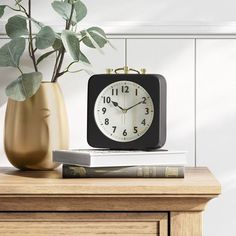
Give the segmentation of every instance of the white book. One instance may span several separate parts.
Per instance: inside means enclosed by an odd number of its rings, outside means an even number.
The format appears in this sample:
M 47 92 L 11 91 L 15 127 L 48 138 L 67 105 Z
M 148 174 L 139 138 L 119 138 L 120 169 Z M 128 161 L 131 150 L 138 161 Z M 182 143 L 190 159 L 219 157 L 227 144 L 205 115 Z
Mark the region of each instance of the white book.
M 86 167 L 103 167 L 126 166 L 146 166 L 150 165 L 171 166 L 184 166 L 187 164 L 186 151 L 175 151 L 159 150 L 141 151 L 131 150 L 133 151 L 115 150 L 93 149 L 79 149 L 77 150 L 57 150 L 53 151 L 53 161 L 61 163 L 66 164 L 78 165 Z

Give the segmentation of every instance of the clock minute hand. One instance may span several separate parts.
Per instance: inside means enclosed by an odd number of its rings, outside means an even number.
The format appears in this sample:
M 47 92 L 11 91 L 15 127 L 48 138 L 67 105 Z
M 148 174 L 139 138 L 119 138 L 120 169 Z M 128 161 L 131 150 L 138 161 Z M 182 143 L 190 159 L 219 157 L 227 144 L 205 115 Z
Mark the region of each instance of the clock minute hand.
M 124 110 L 126 110 L 127 111 L 136 106 L 143 103 L 143 101 L 141 101 L 136 104 Z

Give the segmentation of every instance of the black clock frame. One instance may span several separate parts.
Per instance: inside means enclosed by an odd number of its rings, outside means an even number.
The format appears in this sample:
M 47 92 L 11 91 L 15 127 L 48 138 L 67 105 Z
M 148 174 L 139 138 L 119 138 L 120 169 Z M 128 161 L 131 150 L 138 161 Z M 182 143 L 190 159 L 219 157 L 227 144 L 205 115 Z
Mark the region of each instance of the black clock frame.
M 89 145 L 93 147 L 99 148 L 120 149 L 130 149 L 144 150 L 148 149 L 159 148 L 163 146 L 166 140 L 166 83 L 165 79 L 162 75 L 156 74 L 98 74 L 99 75 L 94 75 L 89 79 L 88 86 L 88 93 L 87 126 L 87 140 Z M 102 133 L 96 123 L 94 115 L 94 108 L 96 100 L 101 91 L 106 87 L 111 84 L 119 81 L 131 81 L 136 83 L 143 87 L 147 91 L 151 97 L 153 102 L 154 108 L 154 115 L 152 123 L 148 130 L 139 138 L 135 140 L 127 142 L 121 142 L 110 139 Z

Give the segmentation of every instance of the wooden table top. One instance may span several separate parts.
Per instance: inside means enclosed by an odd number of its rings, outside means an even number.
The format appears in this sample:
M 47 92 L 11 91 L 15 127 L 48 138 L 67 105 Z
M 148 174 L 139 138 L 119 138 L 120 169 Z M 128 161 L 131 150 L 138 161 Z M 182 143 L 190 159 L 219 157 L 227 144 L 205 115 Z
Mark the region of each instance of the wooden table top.
M 114 179 L 106 178 L 100 179 L 96 178 L 74 179 L 62 179 L 61 168 L 53 171 L 19 171 L 13 168 L 0 168 L 0 195 L 49 195 L 98 195 L 102 194 L 121 195 L 123 194 L 128 195 L 138 194 L 147 195 L 213 195 L 219 195 L 221 191 L 221 188 L 219 183 L 210 171 L 204 167 L 199 167 L 195 168 L 186 168 L 185 177 L 184 179 L 165 179 L 137 178 L 125 179 L 120 178 Z

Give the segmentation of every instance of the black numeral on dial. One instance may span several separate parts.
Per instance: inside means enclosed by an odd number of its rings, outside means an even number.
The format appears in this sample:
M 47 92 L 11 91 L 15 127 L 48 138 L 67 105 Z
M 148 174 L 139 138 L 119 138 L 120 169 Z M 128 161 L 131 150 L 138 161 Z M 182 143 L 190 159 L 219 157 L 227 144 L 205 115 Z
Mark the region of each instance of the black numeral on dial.
M 149 108 L 145 108 L 145 115 L 148 115 L 149 113 Z
M 103 97 L 103 103 L 110 103 L 111 102 L 111 98 L 109 97 Z
M 109 120 L 110 119 L 106 118 L 104 123 L 106 124 L 104 125 L 109 125 Z
M 112 126 L 113 130 L 113 132 L 114 134 L 116 130 L 116 126 Z
M 122 93 L 129 93 L 129 87 L 127 86 L 122 86 L 121 89 Z
M 143 104 L 147 104 L 146 103 L 147 98 L 146 97 L 142 97 L 143 101 L 142 102 Z
M 105 114 L 107 109 L 104 107 L 102 109 L 103 114 Z
M 123 132 L 123 136 L 127 136 L 127 133 L 126 128 Z
M 140 123 L 143 124 L 145 127 L 146 123 L 146 120 L 145 119 Z
M 134 133 L 138 133 L 138 127 L 134 126 L 133 134 Z
M 112 97 L 114 95 L 118 95 L 118 89 L 116 89 L 112 88 Z

